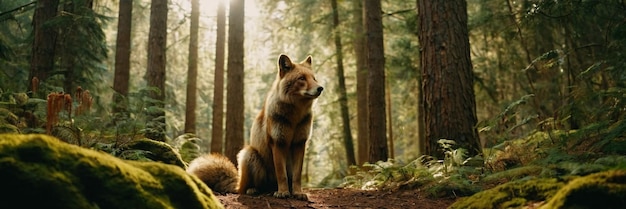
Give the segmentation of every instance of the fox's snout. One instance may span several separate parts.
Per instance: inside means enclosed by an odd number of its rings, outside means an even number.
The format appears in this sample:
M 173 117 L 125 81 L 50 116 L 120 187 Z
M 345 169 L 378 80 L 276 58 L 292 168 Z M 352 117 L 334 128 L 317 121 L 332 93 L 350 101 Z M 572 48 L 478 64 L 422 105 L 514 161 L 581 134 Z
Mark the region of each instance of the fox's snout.
M 310 96 L 317 97 L 320 95 L 321 95 L 322 91 L 323 91 L 324 87 L 320 86 L 312 88 L 311 89 L 305 92 L 305 94 Z
M 324 89 L 324 87 L 320 86 L 319 85 L 316 89 L 317 93 L 317 95 L 320 95 Z

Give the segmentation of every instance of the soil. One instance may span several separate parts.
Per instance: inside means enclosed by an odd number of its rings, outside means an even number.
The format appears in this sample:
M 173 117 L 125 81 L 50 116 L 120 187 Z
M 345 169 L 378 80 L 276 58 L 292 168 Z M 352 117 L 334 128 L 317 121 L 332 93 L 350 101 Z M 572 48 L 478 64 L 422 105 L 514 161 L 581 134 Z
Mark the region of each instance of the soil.
M 439 209 L 446 208 L 456 201 L 452 198 L 443 198 L 433 199 L 427 197 L 418 190 L 380 191 L 370 191 L 351 189 L 308 189 L 304 191 L 308 194 L 309 201 L 303 201 L 292 199 L 281 199 L 268 195 L 255 196 L 234 194 L 216 195 L 223 205 L 228 209 L 242 209 L 263 208 L 282 209 L 287 208 L 291 209 L 310 208 L 346 208 L 350 209 L 363 208 L 363 209 L 370 208 L 396 208 L 400 209 L 409 208 L 432 209 Z

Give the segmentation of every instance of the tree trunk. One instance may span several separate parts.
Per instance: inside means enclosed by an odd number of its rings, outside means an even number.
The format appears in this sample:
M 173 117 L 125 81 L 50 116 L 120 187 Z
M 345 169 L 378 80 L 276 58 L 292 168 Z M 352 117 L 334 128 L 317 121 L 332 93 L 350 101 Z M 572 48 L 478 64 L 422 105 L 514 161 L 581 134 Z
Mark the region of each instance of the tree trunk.
M 392 107 L 391 96 L 389 84 L 387 81 L 385 87 L 386 115 L 388 137 L 389 158 L 394 158 L 395 155 L 394 144 L 393 126 Z
M 215 62 L 214 86 L 212 122 L 212 134 L 210 152 L 223 153 L 223 128 L 224 122 L 223 118 L 224 112 L 224 75 L 225 35 L 226 20 L 225 11 L 225 5 L 224 1 L 219 1 L 218 5 L 217 20 L 217 25 Z
M 166 48 L 167 32 L 168 0 L 152 0 L 150 18 L 150 25 L 148 41 L 148 54 L 147 69 L 145 77 L 147 82 L 147 85 L 150 90 L 149 96 L 154 100 L 148 104 L 148 109 L 152 109 L 147 113 L 146 137 L 158 141 L 165 141 L 165 114 L 164 110 L 165 94 L 166 64 Z
M 132 6 L 133 0 L 119 0 L 119 7 L 118 21 L 115 60 L 115 68 L 113 88 L 115 92 L 113 96 L 113 113 L 125 114 L 121 117 L 129 117 L 128 109 L 128 103 L 127 99 L 129 90 L 130 62 L 131 45 L 130 44 L 131 40 Z
M 232 162 L 236 162 L 236 155 L 243 146 L 244 120 L 244 102 L 243 98 L 244 60 L 244 0 L 230 0 L 228 36 L 229 36 L 228 44 L 227 81 L 227 102 L 226 133 L 225 154 Z
M 467 23 L 467 6 L 465 0 L 438 1 L 418 0 L 419 40 L 422 51 L 420 59 L 422 70 L 422 83 L 423 102 L 425 114 L 424 116 L 427 145 L 426 154 L 443 160 L 444 154 L 437 143 L 439 139 L 450 139 L 456 142 L 452 149 L 461 148 L 467 149 L 470 157 L 481 153 L 480 144 L 475 126 L 477 122 L 475 99 L 473 88 L 473 76 L 469 50 L 469 41 Z
M 381 0 L 364 0 L 365 26 L 367 37 L 367 48 L 368 78 L 368 91 L 369 125 L 369 162 L 387 161 L 388 157 L 388 150 L 386 132 L 385 97 L 384 48 L 383 41 L 382 18 Z
M 45 82 L 50 75 L 49 74 L 54 68 L 54 59 L 57 34 L 57 30 L 50 26 L 43 26 L 47 21 L 53 18 L 57 15 L 59 0 L 38 0 L 33 17 L 33 44 L 30 69 L 29 82 L 35 77 L 41 82 Z M 42 92 L 42 97 L 44 97 L 47 92 Z M 34 91 L 33 96 L 38 95 Z M 28 84 L 32 90 L 33 86 Z
M 363 17 L 364 13 L 362 4 L 362 0 L 354 0 L 354 9 L 353 13 L 354 25 L 353 29 L 355 36 L 353 42 L 356 61 L 357 95 L 357 120 L 358 160 L 358 164 L 361 165 L 369 161 L 369 144 L 368 135 L 369 131 L 368 120 L 367 85 L 367 79 L 368 73 L 367 69 L 365 43 L 365 37 L 363 21 Z
M 339 26 L 339 16 L 337 8 L 337 0 L 331 0 L 332 11 L 333 19 L 333 31 L 334 39 L 336 50 L 337 74 L 339 97 L 340 108 L 343 126 L 344 144 L 346 151 L 346 157 L 348 165 L 356 165 L 353 142 L 350 125 L 350 118 L 348 110 L 348 105 L 344 74 L 342 44 L 340 32 L 338 28 Z
M 420 77 L 417 82 L 418 82 L 417 87 L 417 105 L 418 103 L 417 112 L 417 120 L 418 127 L 417 131 L 418 149 L 419 152 L 418 155 L 424 155 L 427 153 L 426 149 L 428 146 L 428 141 L 426 140 L 425 133 L 425 124 L 424 117 L 425 113 L 423 99 L 422 82 L 421 75 Z
M 191 12 L 190 35 L 189 45 L 188 66 L 188 77 L 186 97 L 186 101 L 185 122 L 184 129 L 185 133 L 196 133 L 196 129 L 195 125 L 196 121 L 196 113 L 195 115 L 197 96 L 197 71 L 198 61 L 197 63 L 198 55 L 198 40 L 199 18 L 199 0 L 191 0 Z

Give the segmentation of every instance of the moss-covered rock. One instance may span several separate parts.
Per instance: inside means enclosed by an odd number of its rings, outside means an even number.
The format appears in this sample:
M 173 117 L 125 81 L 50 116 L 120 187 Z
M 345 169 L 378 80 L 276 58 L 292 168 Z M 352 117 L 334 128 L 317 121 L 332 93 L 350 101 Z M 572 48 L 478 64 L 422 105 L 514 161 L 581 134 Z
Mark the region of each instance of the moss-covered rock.
M 548 202 L 548 203 L 541 207 L 542 209 L 563 208 L 572 208 L 583 209 L 602 208 L 606 209 L 615 208 L 624 208 L 626 205 L 626 170 L 612 170 L 614 171 L 609 171 L 597 173 L 582 177 L 577 178 L 571 181 L 557 192 Z
M 475 194 L 469 197 L 461 199 L 449 207 L 451 209 L 459 208 L 460 209 L 481 209 L 504 208 L 519 208 L 529 203 L 542 201 L 554 195 L 565 183 L 557 179 L 551 178 L 553 179 L 527 179 L 510 182 Z
M 460 199 L 448 208 L 482 208 L 486 209 L 493 208 L 522 208 L 532 203 L 539 203 L 544 202 L 541 207 L 543 209 L 550 209 L 569 208 L 584 209 L 601 208 L 605 209 L 618 208 L 623 208 L 626 203 L 626 170 L 613 170 L 596 173 L 581 177 L 570 176 L 565 179 L 549 178 L 539 178 L 527 180 L 519 180 L 510 182 L 478 193 L 470 197 Z
M 168 142 L 178 151 L 183 160 L 187 163 L 191 162 L 194 159 L 202 155 L 201 146 L 199 145 L 203 140 L 199 138 L 193 133 L 187 133 L 177 136 L 172 142 Z
M 121 148 L 121 152 L 129 151 L 136 154 L 143 155 L 141 156 L 134 156 L 137 158 L 130 157 L 126 155 L 121 158 L 127 159 L 138 160 L 135 158 L 149 159 L 153 161 L 160 162 L 168 164 L 177 165 L 183 169 L 187 169 L 187 163 L 183 160 L 181 156 L 173 147 L 168 144 L 164 142 L 144 138 L 130 142 Z M 146 152 L 133 152 L 138 150 L 144 151 Z
M 0 195 L 0 202 L 4 205 L 12 205 L 19 208 L 49 208 L 84 209 L 129 208 L 138 209 L 183 208 L 187 209 L 198 208 L 219 208 L 223 207 L 213 195 L 209 188 L 198 179 L 189 175 L 181 168 L 177 166 L 154 162 L 137 162 L 122 160 L 101 152 L 95 151 L 64 143 L 55 138 L 44 135 L 16 135 L 2 134 L 0 138 Z

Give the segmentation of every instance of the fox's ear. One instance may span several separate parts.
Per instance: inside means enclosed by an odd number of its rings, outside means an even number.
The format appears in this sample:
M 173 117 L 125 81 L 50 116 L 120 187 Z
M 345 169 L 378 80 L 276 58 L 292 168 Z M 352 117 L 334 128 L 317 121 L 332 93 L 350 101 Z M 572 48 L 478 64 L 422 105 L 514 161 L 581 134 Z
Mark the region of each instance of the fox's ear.
M 301 63 L 304 64 L 308 64 L 310 67 L 312 62 L 311 60 L 311 56 L 310 55 Z
M 288 71 L 292 70 L 294 66 L 292 62 L 288 56 L 284 55 L 280 55 L 278 62 L 280 78 L 282 78 Z

